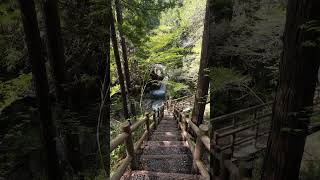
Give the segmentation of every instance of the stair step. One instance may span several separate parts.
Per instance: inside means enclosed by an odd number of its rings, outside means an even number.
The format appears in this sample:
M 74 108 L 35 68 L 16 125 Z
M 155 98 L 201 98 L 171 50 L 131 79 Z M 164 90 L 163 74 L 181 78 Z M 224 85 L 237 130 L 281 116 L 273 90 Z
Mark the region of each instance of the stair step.
M 157 126 L 159 126 L 162 127 L 160 126 L 167 127 L 177 127 L 179 126 L 175 123 L 161 123 Z
M 160 129 L 153 131 L 152 135 L 154 133 L 158 134 L 161 133 L 168 133 L 177 134 L 181 135 L 180 131 L 178 129 L 176 130 L 171 129 L 167 130 L 163 129 Z
M 154 131 L 152 134 L 152 136 L 180 136 L 182 135 L 178 132 L 180 131 Z
M 168 124 L 163 125 L 159 124 L 161 125 L 158 125 L 156 129 L 162 129 L 175 128 L 177 129 L 178 127 L 178 125 L 166 125 Z
M 191 154 L 191 151 L 187 148 L 189 147 L 183 146 L 168 146 L 170 147 L 162 146 L 154 146 L 150 145 L 152 146 L 145 146 L 143 150 L 143 154 L 146 155 L 162 155 L 179 154 Z
M 182 140 L 182 137 L 181 136 L 169 135 L 165 135 L 153 134 L 150 138 L 149 140 L 154 141 L 178 141 Z
M 164 130 L 157 130 L 152 133 L 153 134 L 172 134 L 181 136 L 181 133 L 177 130 L 172 130 L 168 131 Z
M 139 169 L 143 170 L 159 172 L 172 173 L 182 173 L 189 174 L 191 173 L 192 165 L 192 158 L 190 154 L 174 154 L 170 155 L 144 155 L 136 156 L 139 158 L 137 158 L 139 162 Z
M 177 121 L 173 120 L 163 120 L 159 122 L 162 123 L 168 123 L 177 124 Z
M 146 146 L 163 146 L 167 147 L 178 146 L 187 146 L 185 142 L 183 141 L 145 141 L 144 144 Z
M 148 171 L 133 171 L 129 173 L 127 173 L 120 179 L 123 180 L 196 180 L 200 179 L 200 176 L 198 175 L 189 174 L 175 173 L 167 173 Z
M 156 129 L 156 130 L 163 131 L 179 131 L 178 126 L 160 126 L 159 128 L 159 125 Z

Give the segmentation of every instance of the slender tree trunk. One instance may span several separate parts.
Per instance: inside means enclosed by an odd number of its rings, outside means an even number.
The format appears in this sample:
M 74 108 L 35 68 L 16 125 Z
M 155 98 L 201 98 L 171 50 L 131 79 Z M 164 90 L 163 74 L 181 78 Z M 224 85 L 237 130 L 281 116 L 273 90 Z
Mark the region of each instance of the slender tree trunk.
M 195 96 L 195 100 L 192 115 L 192 120 L 195 124 L 200 125 L 203 121 L 203 117 L 205 109 L 208 94 L 209 84 L 209 75 L 208 77 L 209 70 L 209 59 L 208 52 L 209 54 L 210 34 L 210 30 L 211 8 L 213 0 L 207 0 L 206 11 L 204 23 L 204 28 L 203 37 L 202 48 L 200 64 L 198 76 L 198 81 L 197 90 Z
M 48 56 L 51 68 L 52 75 L 54 80 L 56 96 L 59 102 L 60 100 L 60 102 L 64 99 L 63 96 L 64 96 L 63 85 L 65 82 L 65 61 L 63 41 L 61 36 L 60 21 L 58 10 L 58 4 L 57 0 L 42 0 L 44 20 L 45 20 L 45 24 L 47 35 L 47 42 Z
M 124 68 L 124 72 L 126 84 L 127 89 L 129 97 L 132 96 L 133 97 L 132 93 L 130 75 L 129 67 L 128 63 L 128 59 L 126 41 L 123 32 L 122 26 L 123 24 L 123 20 L 122 13 L 121 4 L 120 0 L 115 0 L 115 4 L 117 19 L 117 21 L 119 25 L 120 45 L 121 43 L 123 62 Z M 131 106 L 131 111 L 132 115 L 135 115 L 135 107 L 133 103 L 129 98 L 129 99 Z
M 284 49 L 280 65 L 280 74 L 278 88 L 273 107 L 272 126 L 272 130 L 269 137 L 262 175 L 262 180 L 284 180 L 282 179 L 298 180 L 301 161 L 303 155 L 310 115 L 312 111 L 314 92 L 316 84 L 320 58 L 320 53 L 319 46 L 306 45 L 319 38 L 319 33 L 308 30 L 302 26 L 313 20 L 320 20 L 320 0 L 289 0 L 287 10 L 287 19 L 284 36 Z
M 106 30 L 107 28 L 106 36 L 105 45 L 106 43 L 105 50 L 105 57 L 104 55 L 105 62 L 103 67 L 105 70 L 104 75 L 103 94 L 104 99 L 105 97 L 105 102 L 103 110 L 103 116 L 102 129 L 110 129 L 110 103 L 111 105 L 110 96 L 110 79 L 111 81 L 110 74 L 110 37 L 111 31 L 110 29 L 112 12 L 111 5 L 111 1 L 110 1 L 107 8 L 107 14 L 105 18 L 106 20 Z M 107 179 L 110 178 L 110 161 L 104 162 L 105 164 L 105 170 L 107 175 Z M 106 141 L 109 146 L 110 138 L 110 131 L 106 131 Z M 110 153 L 109 147 L 108 146 L 106 154 L 109 155 Z
M 118 47 L 118 43 L 116 35 L 115 26 L 114 22 L 115 22 L 112 12 L 111 15 L 111 25 L 110 23 L 111 31 L 111 38 L 113 46 L 114 54 L 117 68 L 119 81 L 120 85 L 122 100 L 123 106 L 123 110 L 124 116 L 127 120 L 129 117 L 128 108 L 127 95 L 125 86 L 124 77 L 122 72 L 122 68 L 120 56 Z
M 35 88 L 38 102 L 40 117 L 40 123 L 42 139 L 46 156 L 46 169 L 49 180 L 53 180 L 62 179 L 61 173 L 59 169 L 59 162 L 57 153 L 56 148 L 56 128 L 54 122 L 52 118 L 52 114 L 50 105 L 49 100 L 49 90 L 44 58 L 41 54 L 41 43 L 40 34 L 37 22 L 37 19 L 34 2 L 33 0 L 24 1 L 26 0 L 19 0 L 22 18 L 25 34 L 25 40 L 27 45 L 29 57 L 30 64 L 32 65 L 32 72 L 35 84 Z

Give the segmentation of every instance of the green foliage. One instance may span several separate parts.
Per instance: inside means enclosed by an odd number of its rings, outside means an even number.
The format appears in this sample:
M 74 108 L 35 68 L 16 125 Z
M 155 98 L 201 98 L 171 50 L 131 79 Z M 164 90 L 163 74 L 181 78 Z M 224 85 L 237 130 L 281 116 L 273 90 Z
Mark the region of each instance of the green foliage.
M 301 172 L 300 179 L 303 180 L 311 180 L 320 179 L 320 161 L 318 160 L 314 160 L 316 161 L 312 161 L 308 162 L 306 169 L 302 169 Z
M 28 74 L 23 74 L 19 75 L 19 77 L 8 81 L 2 82 L 0 80 L 0 98 L 0 109 L 1 109 L 15 100 L 25 92 L 29 88 L 31 81 L 31 75 L 30 73 Z
M 16 8 L 16 4 L 12 1 L 3 0 L 6 2 L 2 2 L 0 5 L 0 24 L 5 25 L 11 24 L 12 22 L 12 21 L 16 20 L 19 16 L 20 15 L 18 9 Z
M 165 81 L 165 82 L 167 89 L 167 95 L 172 96 L 170 97 L 176 98 L 179 94 L 179 92 L 183 90 L 189 92 L 188 86 L 186 84 L 173 81 Z
M 212 68 L 210 72 L 211 82 L 213 93 L 225 90 L 229 88 L 235 88 L 243 86 L 241 85 L 246 85 L 249 83 L 250 79 L 248 76 L 241 75 L 241 74 L 231 69 L 220 67 L 222 68 Z
M 204 13 L 206 1 L 204 0 L 198 1 L 186 0 L 173 8 L 167 9 L 160 14 L 159 26 L 155 28 L 149 33 L 147 38 L 148 40 L 136 54 L 136 58 L 140 59 L 139 64 L 141 71 L 147 72 L 153 64 L 158 63 L 165 65 L 168 73 L 175 73 L 175 77 L 179 76 L 196 80 L 196 74 L 198 71 L 198 66 L 200 58 L 203 23 Z M 177 75 L 177 69 L 182 71 Z M 141 78 L 144 75 L 140 75 Z

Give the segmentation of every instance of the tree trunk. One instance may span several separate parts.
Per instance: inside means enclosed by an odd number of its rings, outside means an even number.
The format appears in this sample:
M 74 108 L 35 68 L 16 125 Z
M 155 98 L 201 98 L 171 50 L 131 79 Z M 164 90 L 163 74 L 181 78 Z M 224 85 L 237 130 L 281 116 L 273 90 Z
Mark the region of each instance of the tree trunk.
M 280 65 L 280 74 L 278 88 L 273 107 L 272 124 L 272 131 L 269 137 L 264 164 L 262 176 L 262 180 L 284 180 L 282 179 L 298 180 L 301 161 L 303 155 L 310 115 L 312 111 L 314 92 L 316 84 L 320 58 L 320 52 L 318 47 L 307 45 L 306 42 L 310 43 L 320 37 L 319 33 L 308 31 L 301 26 L 311 21 L 320 19 L 320 0 L 289 0 L 287 10 L 287 19 L 284 36 L 284 49 Z
M 47 175 L 49 180 L 53 180 L 62 179 L 61 173 L 59 169 L 59 162 L 57 153 L 56 148 L 56 128 L 54 122 L 52 118 L 52 114 L 50 105 L 49 100 L 49 90 L 44 58 L 41 54 L 41 43 L 40 34 L 37 22 L 37 18 L 35 8 L 34 1 L 32 0 L 27 1 L 23 0 L 19 0 L 23 25 L 25 33 L 25 39 L 28 50 L 30 64 L 32 65 L 32 72 L 35 85 L 36 94 L 39 108 L 40 118 L 40 123 L 42 139 L 46 156 L 46 167 Z
M 59 17 L 57 0 L 44 0 L 42 1 L 44 20 L 45 20 L 45 24 L 47 36 L 47 44 L 48 56 L 50 64 L 55 87 L 55 91 L 57 99 L 60 102 L 65 99 L 63 97 L 64 93 L 63 89 L 63 85 L 65 82 L 65 61 L 63 41 L 61 36 L 60 21 Z
M 124 116 L 127 120 L 129 118 L 128 107 L 127 99 L 127 95 L 125 86 L 124 77 L 122 72 L 122 68 L 120 56 L 118 47 L 118 43 L 116 35 L 115 26 L 114 22 L 115 22 L 112 12 L 111 15 L 111 25 L 110 23 L 111 31 L 111 38 L 113 46 L 114 53 L 116 65 L 117 67 L 119 81 L 120 85 L 122 100 L 123 106 L 123 110 Z
M 124 36 L 122 27 L 123 23 L 123 19 L 122 14 L 121 4 L 120 0 L 115 0 L 115 4 L 117 19 L 117 21 L 119 25 L 119 29 L 120 41 L 122 49 L 122 55 L 123 59 L 124 71 L 125 78 L 127 90 L 129 96 L 133 97 L 132 93 L 131 85 L 130 74 L 128 62 L 127 50 L 126 41 Z M 130 99 L 130 98 L 128 99 L 131 105 L 131 111 L 132 115 L 135 115 L 135 107 L 133 103 Z
M 201 57 L 199 70 L 198 77 L 198 81 L 197 90 L 195 96 L 195 100 L 192 115 L 192 120 L 196 125 L 200 125 L 203 121 L 203 117 L 205 109 L 208 94 L 209 82 L 209 75 L 208 77 L 209 69 L 209 59 L 208 52 L 209 54 L 210 34 L 210 28 L 211 10 L 213 0 L 207 0 L 205 19 L 204 26 L 203 38 L 202 47 Z
M 107 143 L 106 154 L 109 155 L 110 153 L 109 143 L 110 141 L 110 131 L 102 131 L 105 129 L 110 129 L 110 103 L 111 105 L 110 96 L 110 33 L 111 33 L 110 29 L 112 12 L 111 5 L 111 1 L 110 1 L 107 7 L 107 14 L 105 18 L 106 22 L 105 21 L 107 31 L 106 34 L 106 39 L 104 43 L 105 45 L 106 43 L 105 50 L 105 55 L 103 56 L 105 60 L 104 66 L 101 68 L 105 68 L 104 74 L 102 74 L 104 78 L 103 89 L 102 87 L 104 102 L 102 113 L 103 112 L 101 125 L 101 131 L 106 132 L 103 137 Z M 107 160 L 104 164 L 105 169 L 107 177 L 105 178 L 109 179 L 110 177 L 110 161 Z

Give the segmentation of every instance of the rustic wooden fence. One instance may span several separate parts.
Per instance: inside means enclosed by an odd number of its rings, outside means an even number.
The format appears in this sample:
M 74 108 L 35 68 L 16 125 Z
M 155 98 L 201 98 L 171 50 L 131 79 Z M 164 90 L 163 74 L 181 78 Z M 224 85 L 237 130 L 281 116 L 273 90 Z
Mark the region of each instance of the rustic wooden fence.
M 231 150 L 231 154 L 232 158 L 236 146 L 239 146 L 245 143 L 252 141 L 254 142 L 255 148 L 262 149 L 264 148 L 258 146 L 258 142 L 259 138 L 265 136 L 269 134 L 270 130 L 268 123 L 270 123 L 272 113 L 271 110 L 271 106 L 272 102 L 248 108 L 241 110 L 225 115 L 212 119 L 211 122 L 214 126 L 218 126 L 219 124 L 224 123 L 224 126 L 221 128 L 217 128 L 213 127 L 214 132 L 213 133 L 213 142 L 215 149 L 219 151 L 223 151 L 229 149 Z M 236 136 L 242 133 L 247 133 L 245 132 L 249 130 L 253 130 L 253 134 L 246 137 L 238 137 Z M 229 143 L 225 144 L 221 144 L 220 141 L 225 138 L 229 138 L 230 139 Z M 260 127 L 264 125 L 264 128 Z
M 162 119 L 164 115 L 164 106 L 161 106 L 158 111 L 154 111 L 151 113 L 147 113 L 144 118 L 137 120 L 134 124 L 130 125 L 127 121 L 127 123 L 123 124 L 122 128 L 123 132 L 111 141 L 110 146 L 110 153 L 114 150 L 119 146 L 123 144 L 125 144 L 126 151 L 126 155 L 125 159 L 123 159 L 119 166 L 114 172 L 111 177 L 111 180 L 119 180 L 125 172 L 129 166 L 132 170 L 136 170 L 137 168 L 136 154 L 138 150 L 142 144 L 144 140 L 149 138 L 151 134 L 151 130 L 156 128 Z M 137 142 L 134 142 L 133 138 L 133 134 L 140 126 L 144 125 L 144 132 Z
M 120 179 L 129 166 L 134 171 L 137 167 L 137 162 L 135 158 L 135 154 L 145 139 L 149 137 L 152 129 L 155 129 L 163 117 L 165 105 L 168 111 L 172 111 L 179 128 L 181 129 L 183 138 L 187 143 L 193 155 L 193 171 L 201 174 L 203 179 L 236 180 L 246 180 L 252 178 L 252 159 L 242 158 L 244 159 L 235 159 L 234 154 L 236 147 L 252 141 L 257 149 L 263 150 L 266 147 L 258 147 L 258 141 L 260 137 L 267 136 L 271 129 L 263 125 L 270 122 L 272 113 L 271 110 L 271 102 L 241 110 L 229 114 L 214 118 L 209 120 L 213 126 L 202 124 L 198 126 L 191 121 L 189 111 L 184 111 L 184 107 L 192 105 L 190 102 L 190 97 L 184 97 L 174 100 L 169 100 L 157 111 L 148 114 L 143 118 L 131 125 L 127 123 L 122 126 L 123 132 L 111 141 L 110 151 L 112 152 L 115 148 L 122 144 L 126 144 L 126 149 L 127 155 L 118 168 L 114 172 L 111 179 L 116 180 Z M 145 130 L 141 138 L 135 144 L 133 141 L 132 133 L 138 129 L 145 123 Z M 310 125 L 308 134 L 314 133 L 320 130 L 320 123 Z M 254 133 L 247 137 L 238 137 L 238 135 L 251 129 Z M 187 131 L 191 129 L 195 133 L 195 138 Z M 229 143 L 220 143 L 225 138 L 229 139 Z M 209 162 L 204 157 L 205 154 L 210 156 Z M 220 128 L 218 124 L 224 124 Z
M 182 131 L 183 138 L 188 142 L 188 145 L 193 155 L 193 169 L 201 174 L 204 178 L 210 178 L 210 170 L 211 172 L 211 179 L 217 178 L 221 180 L 227 180 L 232 179 L 237 180 L 250 179 L 252 175 L 252 166 L 250 161 L 246 159 L 240 160 L 236 163 L 234 162 L 233 155 L 235 147 L 249 141 L 257 141 L 258 138 L 269 133 L 268 131 L 259 133 L 259 126 L 271 120 L 267 118 L 271 115 L 270 108 L 271 103 L 267 103 L 265 104 L 249 108 L 226 115 L 215 118 L 210 120 L 212 124 L 224 123 L 223 128 L 213 130 L 214 127 L 202 124 L 203 125 L 198 126 L 191 121 L 188 113 L 184 113 L 181 105 L 179 108 L 174 108 L 174 116 Z M 247 130 L 249 129 L 255 129 L 255 133 L 254 136 L 242 139 L 236 139 L 236 134 Z M 228 136 L 231 136 L 231 143 L 220 147 L 219 140 Z M 208 153 L 210 157 L 211 165 L 203 159 L 202 160 L 204 153 Z M 246 117 L 253 117 L 250 119 L 245 119 L 237 118 L 242 115 L 246 115 Z M 188 127 L 193 131 L 196 137 L 193 137 L 188 131 Z
M 186 140 L 191 151 L 193 156 L 193 171 L 195 172 L 199 172 L 204 179 L 210 179 L 209 169 L 202 159 L 204 152 L 206 151 L 210 152 L 210 148 L 209 127 L 206 125 L 200 125 L 199 127 L 191 121 L 191 119 L 183 113 L 182 114 L 182 109 L 179 109 L 175 108 L 174 111 L 174 117 L 176 120 L 182 132 L 183 140 Z M 195 141 L 194 141 L 192 136 L 187 130 L 188 126 L 189 128 L 190 126 L 197 136 Z

